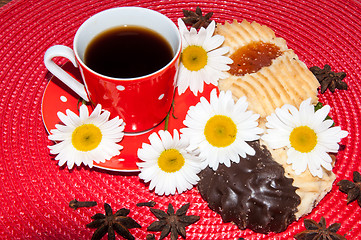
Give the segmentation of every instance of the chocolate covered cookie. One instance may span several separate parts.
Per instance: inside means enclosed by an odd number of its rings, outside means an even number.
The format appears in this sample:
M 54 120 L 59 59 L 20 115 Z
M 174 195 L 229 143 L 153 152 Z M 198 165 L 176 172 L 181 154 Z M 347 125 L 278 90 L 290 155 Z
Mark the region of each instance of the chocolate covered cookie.
M 247 158 L 240 158 L 240 163 L 232 163 L 230 167 L 221 164 L 215 172 L 209 166 L 199 173 L 200 179 L 198 186 L 199 191 L 203 199 L 207 201 L 210 208 L 221 215 L 224 222 L 233 222 L 241 229 L 248 228 L 256 232 L 262 233 L 275 232 L 281 232 L 285 230 L 289 224 L 296 220 L 297 207 L 300 203 L 301 199 L 296 193 L 297 188 L 292 185 L 293 179 L 285 177 L 285 173 L 283 167 L 273 160 L 271 153 L 265 147 L 260 145 L 259 141 L 255 141 L 250 143 L 257 153 L 253 156 L 247 156 Z

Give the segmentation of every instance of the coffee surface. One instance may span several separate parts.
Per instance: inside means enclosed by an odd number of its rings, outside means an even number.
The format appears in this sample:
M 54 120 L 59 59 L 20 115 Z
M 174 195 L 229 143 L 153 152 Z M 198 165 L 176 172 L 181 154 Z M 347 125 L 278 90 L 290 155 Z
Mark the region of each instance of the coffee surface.
M 159 70 L 170 62 L 173 57 L 173 52 L 171 46 L 165 38 L 153 30 L 138 26 L 119 26 L 105 31 L 96 36 L 89 44 L 85 50 L 84 61 L 87 66 L 96 72 L 106 76 L 118 78 L 132 78 L 147 75 Z

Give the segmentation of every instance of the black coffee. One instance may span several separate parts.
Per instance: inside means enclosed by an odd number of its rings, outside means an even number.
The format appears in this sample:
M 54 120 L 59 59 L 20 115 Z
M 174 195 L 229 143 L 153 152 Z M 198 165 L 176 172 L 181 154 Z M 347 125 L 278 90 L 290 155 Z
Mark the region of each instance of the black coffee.
M 160 69 L 170 62 L 173 57 L 173 52 L 171 46 L 165 38 L 153 30 L 137 26 L 120 26 L 102 32 L 93 39 L 85 50 L 84 61 L 87 66 L 96 72 L 110 77 L 121 78 L 132 78 L 146 75 L 154 72 Z

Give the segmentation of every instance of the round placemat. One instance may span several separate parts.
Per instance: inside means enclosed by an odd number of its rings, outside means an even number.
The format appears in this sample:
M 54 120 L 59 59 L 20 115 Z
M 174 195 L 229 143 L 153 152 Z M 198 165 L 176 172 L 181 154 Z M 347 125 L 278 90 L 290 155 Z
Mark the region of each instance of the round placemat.
M 148 8 L 161 12 L 175 21 L 182 16 L 182 9 L 194 10 L 198 4 L 204 12 L 214 12 L 212 19 L 220 22 L 245 19 L 267 25 L 275 31 L 277 36 L 285 38 L 288 44 L 309 67 L 316 65 L 322 67 L 326 64 L 330 65 L 334 71 L 343 71 L 347 73 L 345 80 L 349 87 L 347 91 L 336 90 L 332 95 L 328 90 L 324 95 L 319 95 L 320 101 L 332 107 L 331 115 L 337 124 L 349 132 L 348 137 L 342 140 L 343 150 L 338 153 L 336 165 L 333 171 L 337 177 L 332 190 L 307 217 L 319 221 L 323 215 L 328 225 L 337 222 L 342 223 L 338 233 L 344 235 L 349 239 L 361 239 L 361 210 L 355 201 L 346 205 L 346 194 L 340 192 L 335 184 L 342 179 L 352 179 L 352 171 L 360 171 L 360 127 L 361 107 L 360 103 L 361 29 L 361 4 L 357 1 L 319 0 L 256 0 L 250 1 L 234 0 L 230 1 L 216 0 L 195 2 L 188 0 L 133 0 L 116 1 L 108 0 L 40 0 L 36 1 L 14 0 L 0 9 L 0 127 L 1 131 L 0 172 L 0 239 L 90 239 L 95 230 L 84 227 L 95 213 L 104 213 L 103 204 L 109 203 L 114 211 L 124 207 L 130 209 L 130 216 L 143 226 L 138 229 L 131 229 L 131 233 L 138 239 L 145 239 L 148 233 L 147 228 L 156 219 L 146 207 L 137 207 L 135 203 L 153 200 L 157 203 L 156 208 L 166 210 L 169 202 L 177 209 L 187 202 L 191 203 L 188 214 L 201 216 L 200 220 L 187 228 L 187 239 L 237 239 L 241 237 L 248 239 L 292 239 L 295 234 L 305 229 L 302 219 L 291 224 L 285 232 L 277 234 L 272 233 L 268 235 L 257 234 L 249 230 L 242 231 L 230 223 L 222 223 L 220 216 L 210 210 L 200 196 L 196 188 L 182 194 L 168 197 L 160 197 L 149 191 L 146 185 L 134 174 L 127 174 L 87 168 L 82 166 L 69 171 L 66 167 L 59 167 L 46 146 L 53 144 L 48 140 L 41 116 L 41 100 L 50 76 L 43 63 L 43 57 L 46 49 L 55 44 L 72 46 L 72 39 L 80 24 L 94 14 L 105 9 L 121 6 L 136 6 Z M 98 201 L 96 207 L 73 210 L 68 205 L 72 199 Z M 64 59 L 57 59 L 58 64 L 66 63 Z M 156 231 L 155 236 L 159 238 L 160 234 Z

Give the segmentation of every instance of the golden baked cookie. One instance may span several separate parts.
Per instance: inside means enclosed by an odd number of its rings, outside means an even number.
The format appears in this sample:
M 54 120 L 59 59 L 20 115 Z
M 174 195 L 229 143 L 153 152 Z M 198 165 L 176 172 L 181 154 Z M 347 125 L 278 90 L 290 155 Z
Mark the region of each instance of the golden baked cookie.
M 302 101 L 312 97 L 312 103 L 317 103 L 317 89 L 319 85 L 318 81 L 305 64 L 300 60 L 293 50 L 288 48 L 285 40 L 276 36 L 273 30 L 266 26 L 261 25 L 255 22 L 250 23 L 245 20 L 240 23 L 234 20 L 233 23 L 218 24 L 216 33 L 225 36 L 224 46 L 228 46 L 231 50 L 228 54 L 234 61 L 228 74 L 228 78 L 219 81 L 219 89 L 225 91 L 230 89 L 235 100 L 245 95 L 249 104 L 249 109 L 256 113 L 260 114 L 260 126 L 264 128 L 265 118 L 273 113 L 276 108 L 280 108 L 285 104 L 290 104 L 299 107 Z M 275 161 L 282 165 L 285 170 L 285 176 L 294 179 L 293 186 L 297 187 L 296 193 L 301 197 L 301 202 L 295 215 L 297 219 L 311 211 L 331 189 L 336 176 L 330 171 L 323 169 L 324 173 L 322 179 L 314 176 L 308 170 L 297 176 L 290 165 L 286 163 L 287 155 L 286 149 L 281 149 L 273 150 L 269 147 L 267 147 Z
M 219 81 L 219 90 L 231 90 L 235 100 L 245 95 L 249 103 L 249 109 L 261 115 L 261 122 L 277 108 L 282 106 L 286 103 L 296 106 L 299 106 L 301 102 L 308 98 L 312 98 L 312 103 L 318 103 L 317 90 L 319 83 L 313 74 L 291 49 L 288 48 L 284 39 L 275 36 L 273 30 L 266 26 L 261 25 L 256 22 L 249 23 L 246 19 L 240 23 L 234 20 L 232 24 L 227 22 L 222 25 L 218 23 L 216 33 L 225 36 L 224 46 L 228 46 L 230 49 L 228 56 L 234 60 L 227 78 Z

